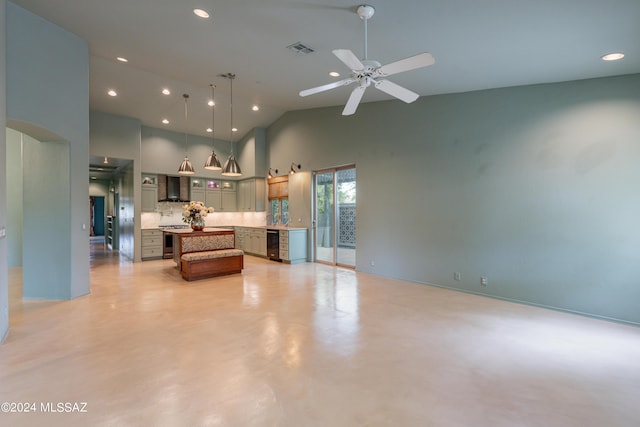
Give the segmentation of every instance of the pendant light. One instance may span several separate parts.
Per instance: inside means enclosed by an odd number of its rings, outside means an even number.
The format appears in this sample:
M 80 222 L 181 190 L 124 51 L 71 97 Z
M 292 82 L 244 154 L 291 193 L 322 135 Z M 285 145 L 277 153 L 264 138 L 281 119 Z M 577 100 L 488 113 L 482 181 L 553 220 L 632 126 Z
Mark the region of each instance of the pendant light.
M 214 138 L 215 132 L 215 93 L 214 95 L 215 86 L 212 84 L 210 84 L 212 96 L 212 126 L 211 130 L 212 134 L 212 152 L 205 163 L 204 168 L 208 170 L 222 170 L 221 164 L 215 153 L 214 147 L 215 137 Z
M 231 152 L 228 159 L 225 163 L 221 174 L 225 176 L 241 176 L 242 174 L 241 170 L 234 156 L 233 151 L 233 81 L 235 78 L 235 74 L 229 73 L 222 76 L 228 78 L 230 82 L 230 134 Z
M 187 152 L 188 144 L 188 132 L 187 134 L 188 126 L 187 127 L 188 119 L 188 114 L 187 101 L 190 95 L 186 94 L 182 94 L 185 102 L 185 155 L 184 159 L 180 165 L 178 171 L 179 174 L 190 175 L 194 174 L 194 169 L 191 163 L 188 158 Z

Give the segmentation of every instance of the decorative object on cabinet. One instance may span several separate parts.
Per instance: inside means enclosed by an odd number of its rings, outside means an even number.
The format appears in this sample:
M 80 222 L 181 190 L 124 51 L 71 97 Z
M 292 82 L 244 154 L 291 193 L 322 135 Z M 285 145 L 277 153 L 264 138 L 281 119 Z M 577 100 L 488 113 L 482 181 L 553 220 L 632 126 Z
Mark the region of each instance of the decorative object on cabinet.
M 208 170 L 221 170 L 222 168 L 220 162 L 215 153 L 214 145 L 215 141 L 215 89 L 215 85 L 210 84 L 212 96 L 212 125 L 211 129 L 212 137 L 212 151 L 205 164 L 204 168 Z
M 235 74 L 229 73 L 221 76 L 229 79 L 230 83 L 230 134 L 231 152 L 222 170 L 222 175 L 227 176 L 241 176 L 242 174 L 241 170 L 234 156 L 233 141 L 233 81 L 236 77 Z
M 194 174 L 194 169 L 191 163 L 188 158 L 188 125 L 187 127 L 188 119 L 188 112 L 187 101 L 190 95 L 186 94 L 183 94 L 185 105 L 185 155 L 184 159 L 180 165 L 178 171 L 179 174 L 190 175 Z
M 296 173 L 297 171 L 295 170 L 296 166 L 299 171 L 301 168 L 301 164 L 297 164 L 294 162 L 293 161 L 291 165 L 290 172 L 288 172 L 292 175 Z
M 214 212 L 214 208 L 210 207 L 206 207 L 203 202 L 199 201 L 192 201 L 188 204 L 183 206 L 183 222 L 189 224 L 194 231 L 203 231 L 205 224 L 204 218 L 210 213 Z

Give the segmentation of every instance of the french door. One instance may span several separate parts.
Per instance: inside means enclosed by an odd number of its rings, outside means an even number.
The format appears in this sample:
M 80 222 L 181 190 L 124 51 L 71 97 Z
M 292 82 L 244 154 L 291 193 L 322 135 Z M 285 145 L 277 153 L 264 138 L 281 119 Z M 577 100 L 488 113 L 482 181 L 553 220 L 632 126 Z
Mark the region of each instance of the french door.
M 315 261 L 329 264 L 355 268 L 356 252 L 355 232 L 356 228 L 356 169 L 354 165 L 323 170 L 314 172 L 314 198 L 315 202 L 314 215 L 314 221 Z

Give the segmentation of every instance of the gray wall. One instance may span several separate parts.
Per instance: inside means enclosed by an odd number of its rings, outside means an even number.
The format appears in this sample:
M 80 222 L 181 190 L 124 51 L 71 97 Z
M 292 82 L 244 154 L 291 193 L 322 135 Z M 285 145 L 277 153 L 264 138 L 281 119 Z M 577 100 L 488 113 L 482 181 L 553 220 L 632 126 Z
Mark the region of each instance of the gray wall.
M 618 77 L 420 98 L 410 106 L 394 101 L 361 105 L 355 116 L 341 117 L 340 107 L 289 112 L 268 129 L 269 164 L 278 164 L 293 157 L 308 170 L 355 163 L 358 175 L 357 270 L 599 316 L 639 323 L 640 278 L 640 203 L 637 186 L 640 181 L 640 75 Z M 480 286 L 480 276 L 488 276 L 489 286 Z M 453 272 L 461 272 L 462 281 L 453 281 Z
M 89 130 L 88 107 L 88 48 L 86 42 L 74 35 L 7 1 L 6 14 L 6 48 L 7 126 L 29 135 L 43 142 L 65 141 L 68 148 L 66 175 L 67 188 L 51 188 L 63 197 L 68 193 L 69 201 L 64 209 L 55 209 L 57 224 L 69 230 L 59 242 L 59 234 L 54 230 L 46 230 L 30 242 L 25 234 L 23 241 L 24 248 L 31 244 L 40 246 L 48 254 L 65 251 L 60 260 L 62 271 L 69 271 L 59 280 L 50 272 L 40 268 L 38 280 L 51 282 L 53 289 L 66 289 L 56 298 L 72 298 L 89 293 L 89 254 L 88 165 Z M 29 170 L 32 179 L 45 183 L 50 179 L 46 171 Z M 27 253 L 23 270 L 27 268 L 26 263 Z
M 9 268 L 22 266 L 23 240 L 22 236 L 23 222 L 23 211 L 22 144 L 23 134 L 14 130 L 6 128 L 6 148 L 7 162 L 6 160 L 7 200 L 11 201 L 7 205 L 7 229 L 12 230 L 7 235 L 7 260 Z
M 5 4 L 5 0 L 0 0 L 0 28 L 4 29 L 0 33 L 0 165 L 6 164 L 6 134 L 2 131 L 6 125 L 6 88 L 5 90 L 6 74 L 5 47 L 6 43 Z M 0 342 L 2 342 L 8 331 L 8 292 L 7 239 L 0 237 Z M 6 230 L 7 224 L 7 208 L 6 183 L 7 172 L 5 167 L 0 172 L 0 230 Z

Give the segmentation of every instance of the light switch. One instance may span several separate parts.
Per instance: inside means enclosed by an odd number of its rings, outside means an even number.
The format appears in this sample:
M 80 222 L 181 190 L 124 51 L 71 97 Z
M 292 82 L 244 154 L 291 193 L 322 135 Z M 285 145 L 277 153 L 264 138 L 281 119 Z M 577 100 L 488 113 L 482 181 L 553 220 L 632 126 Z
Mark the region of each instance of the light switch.
M 0 230 L 0 238 L 2 238 L 6 237 L 6 227 L 1 227 Z

